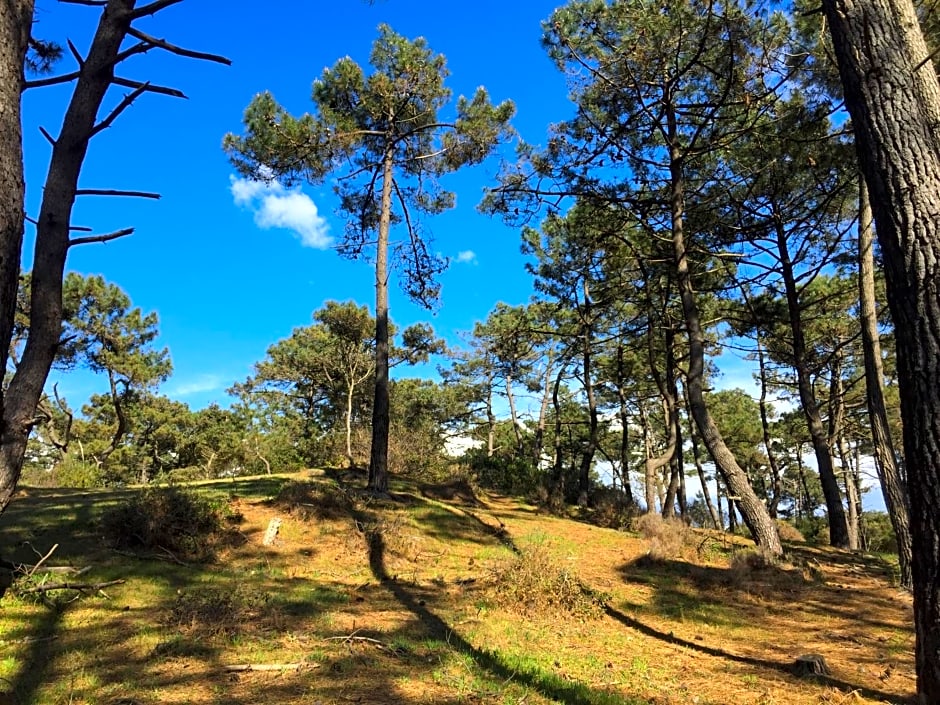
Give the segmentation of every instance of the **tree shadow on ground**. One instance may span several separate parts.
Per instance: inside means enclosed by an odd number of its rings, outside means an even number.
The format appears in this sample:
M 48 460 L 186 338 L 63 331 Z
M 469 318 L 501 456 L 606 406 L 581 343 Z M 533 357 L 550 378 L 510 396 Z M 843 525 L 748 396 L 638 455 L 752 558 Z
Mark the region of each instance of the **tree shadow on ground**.
M 524 670 L 513 668 L 498 652 L 476 648 L 451 625 L 429 608 L 426 602 L 407 585 L 394 579 L 387 570 L 385 541 L 381 531 L 375 531 L 368 538 L 368 558 L 371 572 L 405 609 L 411 612 L 433 638 L 444 640 L 454 649 L 472 659 L 477 666 L 499 679 L 524 685 L 548 698 L 555 699 L 570 705 L 593 705 L 603 698 L 610 698 L 610 694 L 595 691 L 585 684 L 566 680 L 552 673 L 535 668 Z M 367 512 L 356 510 L 356 519 L 360 522 L 375 521 Z M 626 704 L 643 705 L 641 701 L 624 696 L 622 702 Z
M 662 559 L 646 555 L 620 566 L 621 574 L 627 582 L 645 585 L 653 590 L 650 605 L 625 603 L 631 610 L 669 619 L 692 620 L 732 629 L 755 623 L 768 624 L 768 629 L 773 631 L 773 619 L 779 615 L 794 616 L 794 612 L 814 613 L 821 618 L 831 615 L 841 599 L 838 590 L 808 581 L 798 569 L 771 566 L 749 571 L 743 576 L 728 568 L 695 564 L 680 560 Z M 793 663 L 739 655 L 696 641 L 679 638 L 674 633 L 660 630 L 607 604 L 606 614 L 620 623 L 649 637 L 723 659 L 794 676 Z M 903 694 L 889 693 L 829 676 L 818 676 L 818 681 L 846 692 L 856 692 L 865 697 L 893 703 L 915 702 Z M 857 602 L 850 615 L 853 621 L 872 627 L 884 626 L 882 621 L 865 617 L 867 602 L 877 602 L 880 598 L 866 595 L 852 595 Z M 888 624 L 894 630 L 900 625 Z

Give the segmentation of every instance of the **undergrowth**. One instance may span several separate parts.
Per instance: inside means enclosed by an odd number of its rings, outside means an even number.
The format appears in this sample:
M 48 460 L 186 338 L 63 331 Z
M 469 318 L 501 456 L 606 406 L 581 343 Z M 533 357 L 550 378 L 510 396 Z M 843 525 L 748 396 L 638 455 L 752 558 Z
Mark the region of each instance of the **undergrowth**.
M 135 494 L 102 515 L 100 525 L 103 538 L 115 548 L 151 550 L 166 553 L 181 560 L 210 561 L 215 557 L 216 550 L 230 532 L 226 526 L 227 505 L 211 501 L 193 491 L 172 486 L 163 488 L 148 488 Z

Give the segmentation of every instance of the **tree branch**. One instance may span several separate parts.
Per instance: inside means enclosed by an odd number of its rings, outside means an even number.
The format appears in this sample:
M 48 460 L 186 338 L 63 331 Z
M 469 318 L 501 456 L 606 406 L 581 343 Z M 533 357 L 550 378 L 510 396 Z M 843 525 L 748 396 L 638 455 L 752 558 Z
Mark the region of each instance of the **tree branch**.
M 54 148 L 56 145 L 56 141 L 47 130 L 43 127 L 39 125 L 39 130 L 41 133 Z
M 110 126 L 118 116 L 132 104 L 149 86 L 149 82 L 140 85 L 132 92 L 126 95 L 118 105 L 100 122 L 92 127 L 90 132 L 89 139 Z
M 133 21 L 144 16 L 152 15 L 166 8 L 182 1 L 183 0 L 156 0 L 156 1 L 136 9 L 130 13 L 130 20 Z
M 189 50 L 170 43 L 163 39 L 157 38 L 131 27 L 128 31 L 129 34 L 154 47 L 163 49 L 170 52 L 182 56 L 202 60 L 210 61 L 227 65 L 231 65 L 231 60 L 222 56 L 208 53 Z
M 71 40 L 67 38 L 67 44 L 73 56 L 78 64 L 80 68 L 84 66 L 84 59 L 79 52 Z
M 106 242 L 130 235 L 134 232 L 134 228 L 126 228 L 107 234 L 103 235 L 73 238 L 69 240 L 68 247 L 91 243 L 102 243 Z
M 52 77 L 24 82 L 23 86 L 24 90 L 32 88 L 36 88 L 70 82 L 76 79 L 80 76 L 80 71 L 76 71 L 70 73 Z
M 127 190 L 109 189 L 77 189 L 75 193 L 79 195 L 120 196 L 147 198 L 158 200 L 162 197 L 159 193 Z
M 152 92 L 173 97 L 184 98 L 188 98 L 185 94 L 177 89 L 150 84 L 149 82 L 143 82 L 114 76 L 112 84 L 135 89 L 141 89 L 145 92 Z

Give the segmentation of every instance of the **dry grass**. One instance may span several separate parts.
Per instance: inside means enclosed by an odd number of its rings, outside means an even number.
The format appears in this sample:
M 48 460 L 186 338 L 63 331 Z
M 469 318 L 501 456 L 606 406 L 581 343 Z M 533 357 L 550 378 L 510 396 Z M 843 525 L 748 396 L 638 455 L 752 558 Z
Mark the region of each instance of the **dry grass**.
M 663 536 L 673 528 L 649 530 L 649 539 L 548 515 L 504 497 L 477 495 L 477 504 L 396 482 L 391 501 L 374 502 L 344 486 L 352 500 L 349 514 L 339 510 L 341 500 L 327 489 L 329 511 L 288 512 L 290 506 L 319 502 L 319 489 L 336 483 L 308 477 L 258 478 L 201 485 L 197 491 L 215 505 L 237 493 L 244 544 L 220 546 L 216 562 L 209 566 L 133 558 L 108 550 L 97 533 L 102 508 L 119 505 L 129 493 L 31 490 L 12 504 L 0 521 L 0 541 L 14 561 L 29 562 L 58 542 L 54 563 L 91 567 L 82 579 L 99 581 L 123 578 L 128 582 L 54 610 L 7 594 L 0 616 L 0 702 L 85 705 L 115 703 L 216 705 L 339 703 L 385 704 L 576 705 L 806 705 L 899 702 L 913 693 L 913 662 L 909 599 L 892 588 L 884 564 L 861 556 L 807 546 L 793 546 L 793 563 L 815 566 L 817 579 L 810 581 L 786 566 L 766 567 L 744 555 L 746 540 L 728 537 L 706 560 L 696 551 L 704 535 L 692 531 L 691 549 Z M 822 653 L 833 671 L 833 680 L 799 680 L 789 672 L 794 658 L 805 653 Z M 301 664 L 299 670 L 228 673 L 230 664 Z M 262 546 L 264 530 L 273 515 L 284 519 L 274 545 Z M 648 558 L 653 541 L 681 547 L 672 558 Z M 604 593 L 605 609 L 576 607 L 586 594 Z M 289 500 L 281 488 L 294 480 L 308 484 Z M 491 597 L 490 576 L 498 576 L 498 599 Z M 512 600 L 500 596 L 530 579 Z
M 552 615 L 560 612 L 581 616 L 598 617 L 601 613 L 603 599 L 584 585 L 570 567 L 562 564 L 543 539 L 529 544 L 492 571 L 489 581 L 487 593 L 493 603 L 508 610 L 524 615 Z
M 649 543 L 649 556 L 658 559 L 670 559 L 682 557 L 689 553 L 696 545 L 694 534 L 688 525 L 676 518 L 670 518 L 666 519 L 654 512 L 641 515 L 636 521 L 636 529 Z

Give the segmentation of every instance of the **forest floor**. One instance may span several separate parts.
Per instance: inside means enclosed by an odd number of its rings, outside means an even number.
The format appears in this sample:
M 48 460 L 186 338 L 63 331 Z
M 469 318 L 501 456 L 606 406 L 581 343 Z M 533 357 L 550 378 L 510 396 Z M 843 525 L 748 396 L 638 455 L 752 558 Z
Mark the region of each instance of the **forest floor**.
M 278 704 L 403 703 L 741 705 L 908 702 L 914 693 L 912 612 L 910 598 L 891 584 L 892 567 L 876 557 L 789 543 L 787 561 L 771 568 L 747 559 L 747 541 L 706 532 L 688 532 L 683 550 L 673 558 L 656 557 L 647 538 L 550 515 L 508 497 L 477 493 L 460 484 L 432 487 L 393 481 L 391 499 L 368 499 L 361 476 L 310 471 L 299 475 L 250 478 L 203 484 L 197 489 L 230 506 L 234 538 L 210 564 L 189 564 L 168 553 L 138 555 L 108 548 L 100 534 L 100 513 L 136 490 L 23 490 L 0 520 L 0 542 L 6 558 L 33 564 L 57 544 L 44 565 L 89 568 L 79 576 L 49 575 L 42 580 L 91 584 L 124 580 L 101 589 L 45 591 L 45 601 L 13 588 L 0 600 L 0 703 L 147 705 L 159 703 Z M 822 654 L 832 671 L 829 677 L 796 677 L 792 663 L 803 654 Z M 262 545 L 267 526 L 277 516 L 282 522 L 274 544 Z M 285 484 L 307 482 L 279 502 Z

